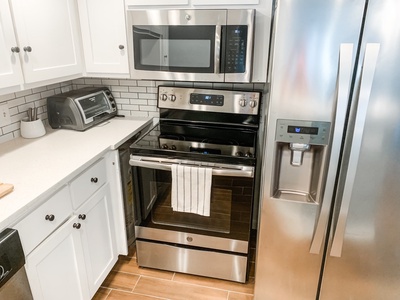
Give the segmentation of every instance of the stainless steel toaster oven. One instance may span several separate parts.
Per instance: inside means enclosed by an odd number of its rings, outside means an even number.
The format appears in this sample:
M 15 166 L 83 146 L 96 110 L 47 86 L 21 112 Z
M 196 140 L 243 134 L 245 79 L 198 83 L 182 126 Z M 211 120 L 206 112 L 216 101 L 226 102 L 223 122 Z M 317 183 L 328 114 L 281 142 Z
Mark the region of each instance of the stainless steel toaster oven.
M 55 129 L 60 128 L 82 131 L 113 117 L 117 114 L 117 108 L 115 100 L 110 90 L 105 87 L 98 87 L 96 88 L 90 87 L 55 95 L 47 98 L 47 106 L 48 118 L 50 126 Z

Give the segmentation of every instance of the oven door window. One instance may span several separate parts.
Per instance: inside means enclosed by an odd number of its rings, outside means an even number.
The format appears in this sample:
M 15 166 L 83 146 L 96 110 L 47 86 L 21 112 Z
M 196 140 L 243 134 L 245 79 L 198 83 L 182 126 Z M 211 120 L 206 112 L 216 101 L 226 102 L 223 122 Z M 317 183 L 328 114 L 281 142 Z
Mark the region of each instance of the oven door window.
M 163 26 L 133 26 L 134 53 L 135 69 L 140 70 L 201 73 L 214 73 L 215 32 L 216 26 Z
M 140 197 L 142 205 L 142 216 L 143 220 L 141 226 L 146 226 L 167 229 L 171 229 L 175 228 L 180 231 L 199 233 L 208 232 L 206 234 L 223 237 L 232 237 L 245 240 L 249 235 L 251 220 L 252 201 L 253 195 L 253 179 L 249 178 L 218 176 L 213 176 L 211 194 L 210 213 L 209 217 L 199 215 L 191 213 L 177 212 L 172 210 L 171 203 L 171 172 L 146 168 L 138 168 L 139 188 L 141 190 Z

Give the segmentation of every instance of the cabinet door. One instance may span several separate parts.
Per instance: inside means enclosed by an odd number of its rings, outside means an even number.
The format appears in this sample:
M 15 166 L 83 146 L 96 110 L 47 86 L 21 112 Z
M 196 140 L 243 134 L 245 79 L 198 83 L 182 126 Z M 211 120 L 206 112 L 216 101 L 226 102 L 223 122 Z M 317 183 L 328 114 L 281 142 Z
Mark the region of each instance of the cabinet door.
M 21 51 L 22 66 L 24 74 L 25 82 L 29 83 L 61 77 L 79 74 L 82 73 L 82 66 L 80 54 L 80 47 L 78 15 L 74 0 L 37 0 L 33 1 L 19 0 L 12 0 L 12 5 L 15 26 Z
M 74 228 L 74 224 L 79 224 L 77 217 L 73 217 L 56 231 L 28 256 L 26 262 L 26 271 L 33 295 L 35 300 L 70 300 L 89 299 L 89 293 L 85 269 L 85 265 L 80 236 L 81 229 Z
M 79 222 L 82 226 L 80 233 L 81 235 L 83 247 L 90 292 L 90 296 L 94 295 L 118 259 L 114 231 L 113 219 L 110 202 L 111 200 L 109 184 L 106 184 L 95 193 L 76 213 L 80 220 Z
M 86 67 L 86 72 L 129 74 L 128 58 L 126 34 L 124 0 L 78 0 L 83 45 Z
M 17 48 L 18 46 L 15 36 L 9 4 L 7 0 L 0 0 L 0 89 L 6 87 L 14 86 L 23 83 L 22 71 L 21 70 L 19 57 Z

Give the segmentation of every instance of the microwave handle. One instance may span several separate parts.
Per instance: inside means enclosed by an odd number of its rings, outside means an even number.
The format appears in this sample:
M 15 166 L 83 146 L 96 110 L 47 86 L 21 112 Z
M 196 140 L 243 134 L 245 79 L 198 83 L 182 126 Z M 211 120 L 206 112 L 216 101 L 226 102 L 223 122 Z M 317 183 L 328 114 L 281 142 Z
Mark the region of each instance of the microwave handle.
M 221 46 L 222 36 L 222 26 L 220 25 L 216 25 L 215 40 L 215 45 L 214 54 L 215 52 L 214 61 L 214 72 L 215 74 L 219 74 L 220 72 Z

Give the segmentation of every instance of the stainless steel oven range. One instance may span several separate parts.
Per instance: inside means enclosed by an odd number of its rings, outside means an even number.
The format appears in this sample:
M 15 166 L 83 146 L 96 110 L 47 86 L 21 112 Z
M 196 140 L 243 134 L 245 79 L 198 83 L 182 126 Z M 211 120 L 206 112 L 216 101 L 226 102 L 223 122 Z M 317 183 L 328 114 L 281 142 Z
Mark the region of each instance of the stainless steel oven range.
M 248 275 L 249 247 L 255 179 L 257 134 L 259 123 L 260 92 L 231 91 L 160 86 L 158 92 L 158 106 L 160 110 L 160 122 L 138 141 L 131 145 L 130 164 L 133 168 L 134 188 L 136 203 L 136 238 L 137 258 L 139 266 L 168 270 L 241 282 L 245 282 Z

